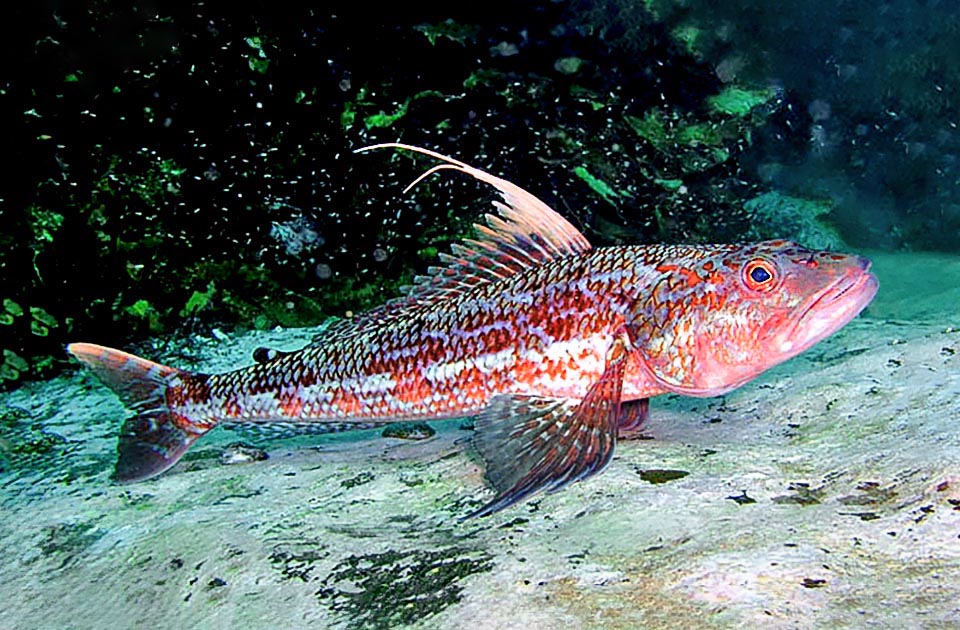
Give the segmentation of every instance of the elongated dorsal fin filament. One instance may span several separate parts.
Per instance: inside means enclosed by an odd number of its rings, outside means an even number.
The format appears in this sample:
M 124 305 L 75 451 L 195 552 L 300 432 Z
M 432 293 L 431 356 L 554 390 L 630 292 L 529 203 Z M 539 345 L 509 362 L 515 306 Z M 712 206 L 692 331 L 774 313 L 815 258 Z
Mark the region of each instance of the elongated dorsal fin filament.
M 429 169 L 404 190 L 407 191 L 437 171 L 447 169 L 458 170 L 491 185 L 501 193 L 505 203 L 495 203 L 501 221 L 493 225 L 488 215 L 487 222 L 499 237 L 521 237 L 525 240 L 541 241 L 552 257 L 583 253 L 591 249 L 590 243 L 574 226 L 534 195 L 512 183 L 455 159 L 425 148 L 399 143 L 383 143 L 356 149 L 357 153 L 387 148 L 406 150 L 426 155 L 444 162 Z

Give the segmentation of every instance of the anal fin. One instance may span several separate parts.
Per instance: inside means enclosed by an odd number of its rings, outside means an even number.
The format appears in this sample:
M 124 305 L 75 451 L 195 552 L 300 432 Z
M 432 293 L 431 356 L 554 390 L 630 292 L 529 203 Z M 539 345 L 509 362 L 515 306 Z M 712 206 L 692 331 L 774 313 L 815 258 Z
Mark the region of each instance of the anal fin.
M 486 477 L 497 493 L 493 500 L 468 516 L 486 516 L 523 500 L 543 490 L 553 492 L 571 483 L 588 477 L 602 470 L 612 458 L 617 435 L 623 374 L 627 356 L 627 343 L 623 335 L 619 335 L 609 349 L 604 372 L 582 400 L 520 395 L 502 395 L 494 397 L 488 407 L 477 416 L 474 442 L 486 465 Z

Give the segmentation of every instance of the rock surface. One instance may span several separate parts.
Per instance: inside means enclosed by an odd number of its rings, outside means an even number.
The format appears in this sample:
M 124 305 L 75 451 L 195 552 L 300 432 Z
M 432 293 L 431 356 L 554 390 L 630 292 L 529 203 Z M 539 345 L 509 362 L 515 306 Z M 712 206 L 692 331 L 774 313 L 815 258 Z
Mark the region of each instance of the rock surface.
M 88 374 L 28 385 L 1 398 L 3 470 L 0 489 L 0 626 L 7 628 L 189 627 L 508 628 L 956 627 L 960 622 L 960 367 L 960 263 L 954 258 L 902 255 L 876 258 L 882 292 L 867 314 L 830 339 L 728 396 L 701 400 L 668 396 L 655 400 L 644 439 L 621 443 L 611 467 L 592 479 L 481 520 L 457 521 L 489 496 L 460 420 L 433 424 L 437 434 L 419 442 L 380 437 L 379 431 L 275 440 L 241 437 L 269 453 L 269 460 L 223 467 L 218 459 L 238 434 L 219 430 L 199 443 L 185 461 L 161 478 L 119 486 L 108 480 L 123 406 Z M 211 371 L 246 364 L 255 346 L 295 348 L 311 336 L 308 330 L 253 335 L 210 347 L 201 364 Z

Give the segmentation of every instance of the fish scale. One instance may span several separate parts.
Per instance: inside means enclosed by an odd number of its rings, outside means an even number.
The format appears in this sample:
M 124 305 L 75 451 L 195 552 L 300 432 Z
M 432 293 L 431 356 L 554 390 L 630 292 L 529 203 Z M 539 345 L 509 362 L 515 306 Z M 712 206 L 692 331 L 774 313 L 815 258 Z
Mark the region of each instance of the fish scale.
M 619 432 L 633 436 L 646 421 L 649 397 L 666 392 L 705 397 L 730 391 L 835 332 L 867 306 L 879 286 L 865 257 L 809 250 L 784 240 L 741 245 L 641 245 L 594 248 L 572 225 L 534 196 L 514 184 L 427 149 L 391 143 L 362 150 L 390 147 L 424 154 L 442 162 L 423 175 L 450 168 L 492 185 L 502 195 L 473 238 L 456 245 L 399 297 L 359 316 L 333 322 L 306 348 L 290 353 L 258 348 L 252 366 L 214 375 L 185 372 L 95 344 L 72 343 L 67 350 L 92 369 L 134 412 L 120 431 L 115 477 L 123 482 L 151 478 L 171 468 L 196 439 L 218 424 L 368 426 L 403 420 L 476 415 L 475 445 L 486 465 L 486 476 L 497 494 L 472 515 L 488 515 L 542 491 L 551 492 L 597 473 L 610 463 Z
M 335 338 L 299 353 L 291 353 L 244 370 L 205 377 L 208 395 L 193 400 L 211 420 L 268 421 L 283 418 L 319 422 L 452 417 L 473 414 L 486 406 L 493 395 L 501 393 L 580 397 L 602 370 L 603 353 L 586 342 L 594 336 L 608 336 L 629 307 L 628 299 L 639 279 L 650 272 L 652 265 L 638 264 L 642 247 L 600 248 L 574 261 L 559 260 L 512 277 L 502 285 L 491 285 L 421 311 L 412 311 L 359 335 L 343 327 Z M 658 389 L 639 372 L 631 380 L 633 398 L 653 395 Z M 587 355 L 600 369 L 592 373 L 581 369 Z

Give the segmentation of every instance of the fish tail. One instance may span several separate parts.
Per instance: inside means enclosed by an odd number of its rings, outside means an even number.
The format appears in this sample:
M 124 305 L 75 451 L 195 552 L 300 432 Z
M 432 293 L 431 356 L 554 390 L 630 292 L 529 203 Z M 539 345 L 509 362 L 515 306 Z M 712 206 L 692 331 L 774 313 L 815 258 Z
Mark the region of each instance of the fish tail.
M 93 344 L 74 343 L 67 346 L 67 351 L 93 371 L 135 414 L 124 421 L 119 437 L 117 449 L 118 455 L 113 479 L 123 482 L 144 480 L 160 474 L 174 465 L 197 439 L 216 424 L 212 419 L 198 419 L 181 412 L 185 407 L 184 403 L 198 403 L 209 397 L 206 375 L 193 373 L 162 365 L 122 351 Z

